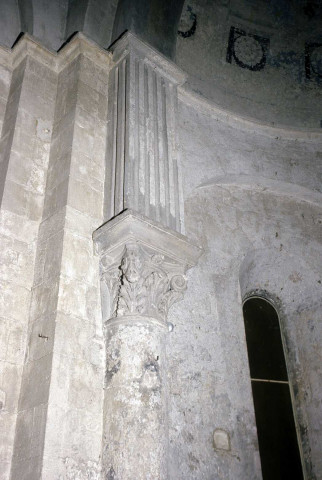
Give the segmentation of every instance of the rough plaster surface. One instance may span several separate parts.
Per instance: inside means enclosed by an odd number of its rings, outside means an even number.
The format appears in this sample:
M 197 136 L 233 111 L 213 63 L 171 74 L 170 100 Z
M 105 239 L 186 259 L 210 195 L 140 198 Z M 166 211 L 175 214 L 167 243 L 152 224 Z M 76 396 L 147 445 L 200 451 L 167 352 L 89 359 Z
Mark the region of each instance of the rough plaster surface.
M 179 26 L 179 31 L 188 32 L 187 36 L 178 35 L 177 39 L 176 58 L 177 64 L 189 74 L 188 82 L 192 89 L 226 110 L 257 119 L 262 122 L 300 127 L 319 128 L 321 124 L 321 115 L 319 106 L 321 102 L 321 46 L 312 53 L 312 61 L 316 73 L 307 78 L 305 61 L 309 61 L 305 45 L 311 43 L 321 44 L 321 26 L 322 12 L 321 5 L 316 5 L 311 14 L 306 13 L 304 2 L 280 2 L 260 0 L 253 2 L 227 1 L 186 0 Z M 241 30 L 247 34 L 236 41 L 235 48 L 238 59 L 246 65 L 255 66 L 262 57 L 262 46 L 251 35 L 268 39 L 269 43 L 265 57 L 264 67 L 254 71 L 238 65 L 233 57 L 230 64 L 227 60 L 227 53 L 231 26 Z M 195 28 L 191 30 L 195 18 L 196 23 Z
M 219 363 L 225 361 L 224 388 L 226 394 L 225 411 L 215 409 L 211 427 L 225 428 L 231 435 L 232 452 L 236 451 L 244 465 L 244 469 L 251 465 L 250 478 L 257 478 L 252 465 L 255 448 L 250 451 L 247 459 L 247 449 L 243 448 L 245 421 L 241 413 L 249 401 L 242 399 L 249 387 L 249 377 L 243 327 L 238 279 L 248 277 L 248 285 L 243 283 L 242 294 L 265 291 L 268 296 L 279 298 L 278 308 L 280 312 L 286 312 L 282 324 L 287 350 L 289 371 L 292 379 L 298 420 L 300 428 L 308 478 L 320 478 L 321 470 L 318 446 L 321 442 L 319 425 L 321 407 L 319 397 L 316 393 L 321 387 L 321 371 L 319 357 L 316 353 L 321 347 L 321 329 L 317 312 L 321 304 L 320 227 L 313 224 L 312 217 L 319 218 L 320 210 L 315 211 L 300 203 L 297 207 L 300 212 L 294 219 L 294 202 L 279 199 L 277 208 L 275 196 L 268 193 L 256 193 L 232 187 L 211 187 L 212 191 L 196 193 L 188 204 L 193 205 L 192 218 L 196 215 L 199 208 L 203 209 L 204 222 L 199 222 L 198 233 L 202 235 L 207 246 L 206 263 L 202 278 L 207 278 L 214 291 L 210 295 L 220 299 L 217 303 L 219 318 L 214 317 L 210 325 L 201 320 L 201 337 L 208 328 L 219 329 L 222 358 L 211 361 L 212 369 L 217 370 L 213 362 Z M 202 470 L 209 467 L 208 461 L 203 465 L 204 452 L 195 453 L 191 446 L 193 455 L 200 461 L 200 471 L 192 478 L 212 478 Z M 241 478 L 240 463 L 230 462 L 228 478 Z M 202 444 L 207 451 L 211 451 L 211 442 L 206 438 L 198 439 L 197 452 Z M 259 249 L 258 254 L 247 264 L 243 265 L 244 254 Z M 199 303 L 207 305 L 210 311 L 212 303 L 205 295 Z M 210 384 L 203 379 L 200 386 L 201 390 Z M 214 348 L 213 355 L 216 359 L 221 349 Z M 251 416 L 247 421 L 249 429 L 254 424 Z M 216 385 L 216 381 L 212 390 L 216 401 Z M 186 395 L 183 403 L 191 408 Z M 308 219 L 304 226 L 302 214 Z M 225 452 L 219 457 L 228 458 Z M 301 263 L 297 257 L 306 259 Z M 200 406 L 203 413 L 207 408 Z M 204 338 L 199 342 L 204 346 Z M 199 374 L 204 375 L 204 368 Z
M 321 479 L 320 448 L 321 440 L 321 401 L 318 393 L 321 389 L 321 328 L 319 317 L 322 296 L 321 277 L 321 195 L 312 191 L 320 187 L 316 172 L 314 181 L 306 172 L 320 167 L 320 140 L 306 138 L 301 135 L 291 139 L 288 131 L 280 131 L 277 139 L 270 132 L 254 127 L 250 132 L 243 122 L 233 129 L 219 119 L 180 105 L 181 143 L 183 149 L 185 210 L 186 229 L 193 241 L 203 246 L 205 253 L 196 269 L 189 273 L 189 295 L 172 310 L 169 319 L 175 326 L 168 343 L 168 368 L 170 379 L 170 478 L 213 479 L 261 478 L 242 313 L 242 297 L 252 292 L 265 295 L 273 300 L 280 315 L 299 431 L 307 479 Z M 230 450 L 214 449 L 213 432 L 217 429 L 224 430 L 230 437 Z M 299 168 L 291 164 L 292 155 L 299 160 Z
M 2 120 L 1 142 L 3 191 L 1 217 L 1 289 L 0 401 L 1 477 L 5 480 L 112 480 L 128 478 L 157 478 L 153 469 L 155 456 L 169 454 L 159 479 L 224 480 L 261 480 L 261 474 L 242 314 L 242 298 L 253 293 L 267 296 L 276 306 L 280 317 L 306 478 L 320 480 L 322 469 L 320 451 L 322 426 L 321 407 L 321 224 L 321 134 L 314 132 L 269 128 L 218 111 L 181 90 L 178 111 L 178 142 L 181 152 L 186 231 L 192 242 L 205 250 L 197 266 L 188 273 L 188 293 L 170 310 L 168 321 L 175 327 L 165 335 L 155 326 L 113 326 L 104 344 L 100 299 L 98 258 L 93 253 L 92 233 L 103 223 L 104 174 L 107 144 L 107 103 L 110 56 L 79 36 L 56 56 L 29 40 L 11 53 L 1 49 L 0 116 Z M 107 457 L 108 470 L 101 473 L 101 451 Z M 152 462 L 142 464 L 141 447 Z M 168 425 L 164 420 L 164 405 L 169 411 Z M 103 431 L 113 440 L 107 444 Z

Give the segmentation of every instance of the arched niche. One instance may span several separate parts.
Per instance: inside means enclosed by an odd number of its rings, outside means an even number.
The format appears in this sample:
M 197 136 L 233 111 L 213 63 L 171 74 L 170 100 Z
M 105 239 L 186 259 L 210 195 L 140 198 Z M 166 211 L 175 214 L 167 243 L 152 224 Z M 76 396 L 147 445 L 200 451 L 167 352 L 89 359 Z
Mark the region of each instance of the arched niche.
M 248 185 L 224 181 L 226 183 L 205 185 L 192 191 L 185 204 L 185 218 L 186 230 L 193 239 L 204 246 L 205 253 L 200 262 L 198 274 L 203 280 L 204 296 L 199 306 L 207 305 L 207 294 L 211 298 L 210 307 L 214 315 L 212 321 L 221 343 L 221 354 L 226 366 L 223 374 L 227 380 L 227 390 L 229 398 L 234 400 L 230 411 L 238 410 L 234 427 L 235 442 L 241 443 L 241 406 L 239 399 L 248 390 L 250 395 L 243 398 L 243 405 L 252 407 L 246 345 L 242 308 L 243 300 L 249 295 L 265 295 L 278 309 L 289 365 L 289 376 L 294 392 L 294 403 L 299 425 L 307 478 L 313 478 L 322 468 L 320 451 L 322 423 L 320 394 L 322 387 L 321 352 L 322 326 L 320 316 L 322 300 L 321 271 L 321 228 L 320 223 L 321 209 L 318 196 L 314 201 L 300 189 L 287 188 L 280 182 Z M 255 421 L 249 413 L 249 422 L 255 427 Z M 229 389 L 238 389 L 238 398 Z
M 286 356 L 282 337 L 278 312 L 272 303 L 262 296 L 249 296 L 243 304 L 243 312 L 251 382 L 262 471 L 264 480 L 282 480 L 288 476 L 295 480 L 303 480 L 302 461 L 303 455 L 300 447 L 298 427 L 293 406 L 293 391 L 289 381 Z
M 277 313 L 283 342 L 294 412 L 297 423 L 299 441 L 305 472 L 308 478 L 312 478 L 313 473 L 319 470 L 319 455 L 317 445 L 321 443 L 321 431 L 318 426 L 321 422 L 321 415 L 317 400 L 321 386 L 322 375 L 320 358 L 317 352 L 321 343 L 321 324 L 320 320 L 321 298 L 319 290 L 319 274 L 315 272 L 310 263 L 299 257 L 294 250 L 293 255 L 281 254 L 274 250 L 258 249 L 248 253 L 241 264 L 240 271 L 240 280 L 241 296 L 244 301 L 244 307 L 250 299 L 260 298 L 272 305 Z

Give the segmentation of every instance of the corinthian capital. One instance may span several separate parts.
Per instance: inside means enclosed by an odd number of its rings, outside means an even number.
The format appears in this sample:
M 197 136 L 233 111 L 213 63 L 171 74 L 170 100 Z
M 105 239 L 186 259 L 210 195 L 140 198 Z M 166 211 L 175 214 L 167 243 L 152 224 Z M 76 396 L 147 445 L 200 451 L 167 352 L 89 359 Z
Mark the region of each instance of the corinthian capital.
M 185 275 L 186 270 L 195 264 L 201 253 L 201 249 L 193 245 L 182 235 L 158 224 L 139 214 L 128 210 L 104 225 L 94 233 L 94 241 L 101 260 L 101 269 L 102 291 L 106 291 L 109 297 L 108 308 L 106 301 L 103 314 L 107 323 L 112 320 L 133 317 L 145 317 L 165 324 L 169 309 L 175 302 L 181 300 L 187 287 L 187 281 Z
M 111 298 L 112 310 L 112 317 L 119 317 L 131 315 L 138 315 L 151 317 L 165 322 L 167 317 L 168 311 L 172 304 L 182 298 L 187 286 L 186 278 L 183 272 L 183 266 L 173 262 L 167 262 L 164 255 L 157 252 L 149 252 L 137 242 L 131 241 L 125 245 L 121 258 L 114 263 L 111 267 L 102 272 L 102 279 L 108 287 Z

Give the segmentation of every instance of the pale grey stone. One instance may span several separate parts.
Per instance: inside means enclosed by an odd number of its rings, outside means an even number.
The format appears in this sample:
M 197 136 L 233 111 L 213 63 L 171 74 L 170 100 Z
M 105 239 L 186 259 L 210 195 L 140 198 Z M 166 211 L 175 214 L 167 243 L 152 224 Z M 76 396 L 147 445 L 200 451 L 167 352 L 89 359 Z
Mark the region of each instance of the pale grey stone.
M 225 61 L 226 49 L 220 40 L 224 27 L 214 31 L 214 18 L 206 12 L 227 13 L 228 6 L 201 2 L 188 3 L 198 15 L 197 31 L 191 38 L 178 37 L 176 65 L 130 33 L 117 42 L 110 53 L 79 34 L 57 53 L 49 50 L 27 34 L 11 50 L 0 47 L 0 146 L 3 192 L 0 215 L 0 478 L 6 480 L 134 480 L 211 480 L 262 480 L 242 309 L 243 299 L 252 294 L 267 296 L 276 307 L 280 317 L 305 479 L 320 479 L 321 465 L 321 274 L 321 130 L 306 127 L 317 126 L 319 98 L 315 84 L 308 83 L 285 93 L 270 65 L 265 72 L 249 72 Z M 263 86 L 256 83 L 266 75 L 272 83 L 261 100 Z M 266 124 L 275 119 L 291 127 Z M 214 42 L 204 48 L 211 33 Z M 93 1 L 87 11 L 95 10 Z
M 230 439 L 229 434 L 225 431 L 221 429 L 216 429 L 214 432 L 213 436 L 214 444 L 214 448 L 217 449 L 229 451 L 230 449 Z

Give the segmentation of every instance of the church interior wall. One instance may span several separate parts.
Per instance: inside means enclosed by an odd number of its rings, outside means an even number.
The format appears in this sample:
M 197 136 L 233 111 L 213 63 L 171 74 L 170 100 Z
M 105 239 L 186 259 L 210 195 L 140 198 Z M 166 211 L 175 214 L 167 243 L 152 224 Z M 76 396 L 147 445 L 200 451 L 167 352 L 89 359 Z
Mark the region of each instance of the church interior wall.
M 274 75 L 274 82 L 266 81 L 274 91 L 281 77 L 277 67 L 270 64 L 270 72 L 241 71 L 235 64 L 225 65 L 225 75 L 217 71 L 226 45 L 202 55 L 208 30 L 197 31 L 209 12 L 209 2 L 188 3 L 198 20 L 196 32 L 189 37 L 179 36 L 176 44 L 163 42 L 161 33 L 157 41 L 172 55 L 176 49 L 177 66 L 130 35 L 128 51 L 151 69 L 155 68 L 173 97 L 159 96 L 148 112 L 153 117 L 164 100 L 164 115 L 153 131 L 141 103 L 124 88 L 125 119 L 136 111 L 147 127 L 137 138 L 150 147 L 150 159 L 158 149 L 148 141 L 164 128 L 163 149 L 168 146 L 169 166 L 178 161 L 173 198 L 181 218 L 173 226 L 181 242 L 180 230 L 203 252 L 197 264 L 187 272 L 188 288 L 182 300 L 171 307 L 167 320 L 165 372 L 168 419 L 159 431 L 168 435 L 160 449 L 168 454 L 166 470 L 157 478 L 207 480 L 220 478 L 239 480 L 262 478 L 245 336 L 242 305 L 247 296 L 258 295 L 269 299 L 278 311 L 284 343 L 305 480 L 322 479 L 321 336 L 322 269 L 321 258 L 321 187 L 322 143 L 315 106 L 320 94 L 318 82 L 302 88 L 303 97 L 290 109 L 291 96 L 287 97 L 278 120 L 276 107 L 283 92 L 277 92 L 273 108 L 259 101 L 263 86 L 256 83 L 259 75 Z M 60 28 L 46 32 L 41 29 L 41 20 L 51 13 L 40 11 L 33 17 L 35 37 L 47 37 L 47 43 L 26 35 L 11 48 L 0 47 L 1 250 L 0 353 L 0 477 L 5 480 L 102 479 L 102 458 L 109 445 L 104 424 L 109 418 L 107 405 L 114 405 L 114 392 L 105 394 L 108 352 L 104 340 L 100 278 L 102 268 L 92 234 L 107 221 L 107 188 L 116 178 L 109 178 L 113 146 L 110 140 L 111 109 L 117 102 L 109 87 L 114 55 L 80 33 L 56 53 L 76 25 L 83 25 L 91 32 L 99 22 L 93 1 L 74 10 L 65 4 L 51 14 Z M 107 46 L 113 35 L 111 17 L 106 31 L 98 27 L 91 37 Z M 139 180 L 154 193 L 159 188 L 148 163 Z M 134 139 L 133 122 L 124 124 L 116 114 L 116 129 Z M 193 19 L 185 4 L 180 29 L 188 29 Z M 230 88 L 241 85 L 236 95 L 222 94 L 226 76 L 230 78 Z M 133 208 L 129 182 L 123 190 L 124 206 Z M 109 2 L 109 13 L 122 19 L 122 9 L 116 2 Z M 106 480 L 116 480 L 117 465 L 104 471 Z M 146 461 L 136 480 L 148 480 L 149 465 Z M 11 46 L 15 38 L 6 29 L 1 42 Z M 148 212 L 153 221 L 159 207 L 156 200 Z M 213 72 L 213 68 L 219 80 L 209 87 Z M 144 189 L 137 192 L 146 206 Z M 158 333 L 152 351 L 158 352 Z M 252 105 L 248 98 L 257 86 Z M 228 11 L 216 3 L 221 15 Z M 307 110 L 312 107 L 312 116 L 306 120 Z M 136 78 L 129 69 L 128 82 Z M 169 177 L 169 189 L 174 188 L 174 180 Z M 151 469 L 159 467 L 155 457 Z M 131 56 L 126 66 L 135 64 Z M 110 414 L 117 419 L 117 409 Z M 150 89 L 145 98 L 152 98 Z
M 259 464 L 254 417 L 250 401 L 251 395 L 242 311 L 242 302 L 246 294 L 268 295 L 276 299 L 283 318 L 285 335 L 298 417 L 301 421 L 302 442 L 308 477 L 319 478 L 319 427 L 311 429 L 306 425 L 319 422 L 321 408 L 314 393 L 320 374 L 319 361 L 313 352 L 319 349 L 320 325 L 318 312 L 321 299 L 319 251 L 319 226 L 316 222 L 321 210 L 299 199 L 290 199 L 269 191 L 256 191 L 237 185 L 209 185 L 195 190 L 186 203 L 186 227 L 197 242 L 201 242 L 205 249 L 198 271 L 190 281 L 193 285 L 190 297 L 176 307 L 175 328 L 171 335 L 169 357 L 172 385 L 171 439 L 172 443 L 174 477 L 179 474 L 177 468 L 185 468 L 185 476 L 203 475 L 207 479 L 208 470 L 233 478 L 242 478 L 246 471 L 248 478 L 259 478 Z M 230 446 L 228 450 L 213 449 L 212 436 L 216 429 L 224 429 L 230 437 Z M 302 214 L 308 219 L 304 225 Z M 183 462 L 176 462 L 179 454 Z

